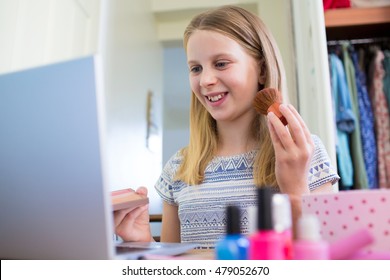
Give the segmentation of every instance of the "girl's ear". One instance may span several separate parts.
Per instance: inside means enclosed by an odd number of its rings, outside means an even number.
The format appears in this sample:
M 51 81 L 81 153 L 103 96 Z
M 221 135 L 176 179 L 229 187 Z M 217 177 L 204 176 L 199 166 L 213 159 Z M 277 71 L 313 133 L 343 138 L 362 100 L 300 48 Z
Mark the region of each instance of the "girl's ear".
M 263 88 L 266 82 L 267 75 L 266 66 L 264 58 L 262 58 L 259 62 L 259 77 L 258 81 L 260 85 L 262 85 Z

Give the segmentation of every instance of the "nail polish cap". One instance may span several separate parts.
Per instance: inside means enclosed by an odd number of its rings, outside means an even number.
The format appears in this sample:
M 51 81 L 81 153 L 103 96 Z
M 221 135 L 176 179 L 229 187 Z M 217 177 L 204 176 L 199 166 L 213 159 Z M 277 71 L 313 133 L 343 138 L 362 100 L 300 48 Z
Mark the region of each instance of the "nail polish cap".
M 272 196 L 272 206 L 273 222 L 275 231 L 280 232 L 282 232 L 286 230 L 291 229 L 292 225 L 292 221 L 291 206 L 290 200 L 287 194 L 283 194 L 277 193 Z
M 317 217 L 313 215 L 304 215 L 299 218 L 297 226 L 297 231 L 298 239 L 301 240 L 314 241 L 318 241 L 322 239 L 320 233 L 320 226 L 319 221 Z
M 273 230 L 272 206 L 272 198 L 273 192 L 271 188 L 269 187 L 261 187 L 257 189 L 258 201 L 258 216 L 257 229 L 260 230 Z
M 226 210 L 227 220 L 227 234 L 239 234 L 241 233 L 240 224 L 240 210 L 237 206 L 229 205 L 231 206 L 227 206 Z

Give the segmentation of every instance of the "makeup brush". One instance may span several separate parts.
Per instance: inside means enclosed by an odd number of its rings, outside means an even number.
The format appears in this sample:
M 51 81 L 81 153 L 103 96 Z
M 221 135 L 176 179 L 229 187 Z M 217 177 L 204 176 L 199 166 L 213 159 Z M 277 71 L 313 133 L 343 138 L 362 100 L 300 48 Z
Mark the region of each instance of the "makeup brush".
M 257 93 L 254 100 L 254 107 L 256 111 L 260 114 L 266 115 L 270 112 L 272 112 L 280 119 L 282 123 L 286 126 L 288 123 L 284 116 L 283 116 L 279 110 L 279 107 L 281 103 L 281 98 L 280 94 L 278 90 L 273 88 L 264 88 Z

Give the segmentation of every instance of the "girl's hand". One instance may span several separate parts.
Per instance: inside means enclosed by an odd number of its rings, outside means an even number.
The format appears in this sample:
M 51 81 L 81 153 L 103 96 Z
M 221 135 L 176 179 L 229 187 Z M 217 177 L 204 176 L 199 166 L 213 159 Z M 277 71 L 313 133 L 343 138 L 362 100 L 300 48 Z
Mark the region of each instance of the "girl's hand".
M 115 233 L 121 237 L 125 241 L 134 241 L 149 242 L 153 240 L 150 229 L 148 205 L 144 205 L 133 209 L 127 209 L 119 210 L 114 212 L 114 217 Z M 135 192 L 141 195 L 147 197 L 147 188 L 143 187 L 139 187 Z
M 275 152 L 276 163 L 275 164 L 275 174 L 281 192 L 294 197 L 300 197 L 302 194 L 309 193 L 308 182 L 308 176 L 311 160 L 314 150 L 314 144 L 309 131 L 306 125 L 300 115 L 292 105 L 280 104 L 280 111 L 288 122 L 288 126 L 285 127 L 279 119 L 272 113 L 268 113 L 268 125 Z

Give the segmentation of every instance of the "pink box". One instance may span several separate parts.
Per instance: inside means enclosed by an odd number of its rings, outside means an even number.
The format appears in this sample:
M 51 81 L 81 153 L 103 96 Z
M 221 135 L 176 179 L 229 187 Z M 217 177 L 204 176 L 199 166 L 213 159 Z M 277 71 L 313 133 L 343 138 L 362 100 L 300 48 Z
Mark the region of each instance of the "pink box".
M 349 191 L 341 191 L 337 193 L 327 194 L 312 194 L 303 196 L 302 214 L 315 214 L 319 219 L 321 227 L 321 234 L 323 239 L 331 243 L 348 236 L 364 228 L 369 230 L 374 238 L 374 242 L 363 249 L 368 253 L 373 252 L 390 252 L 390 190 L 353 190 Z

